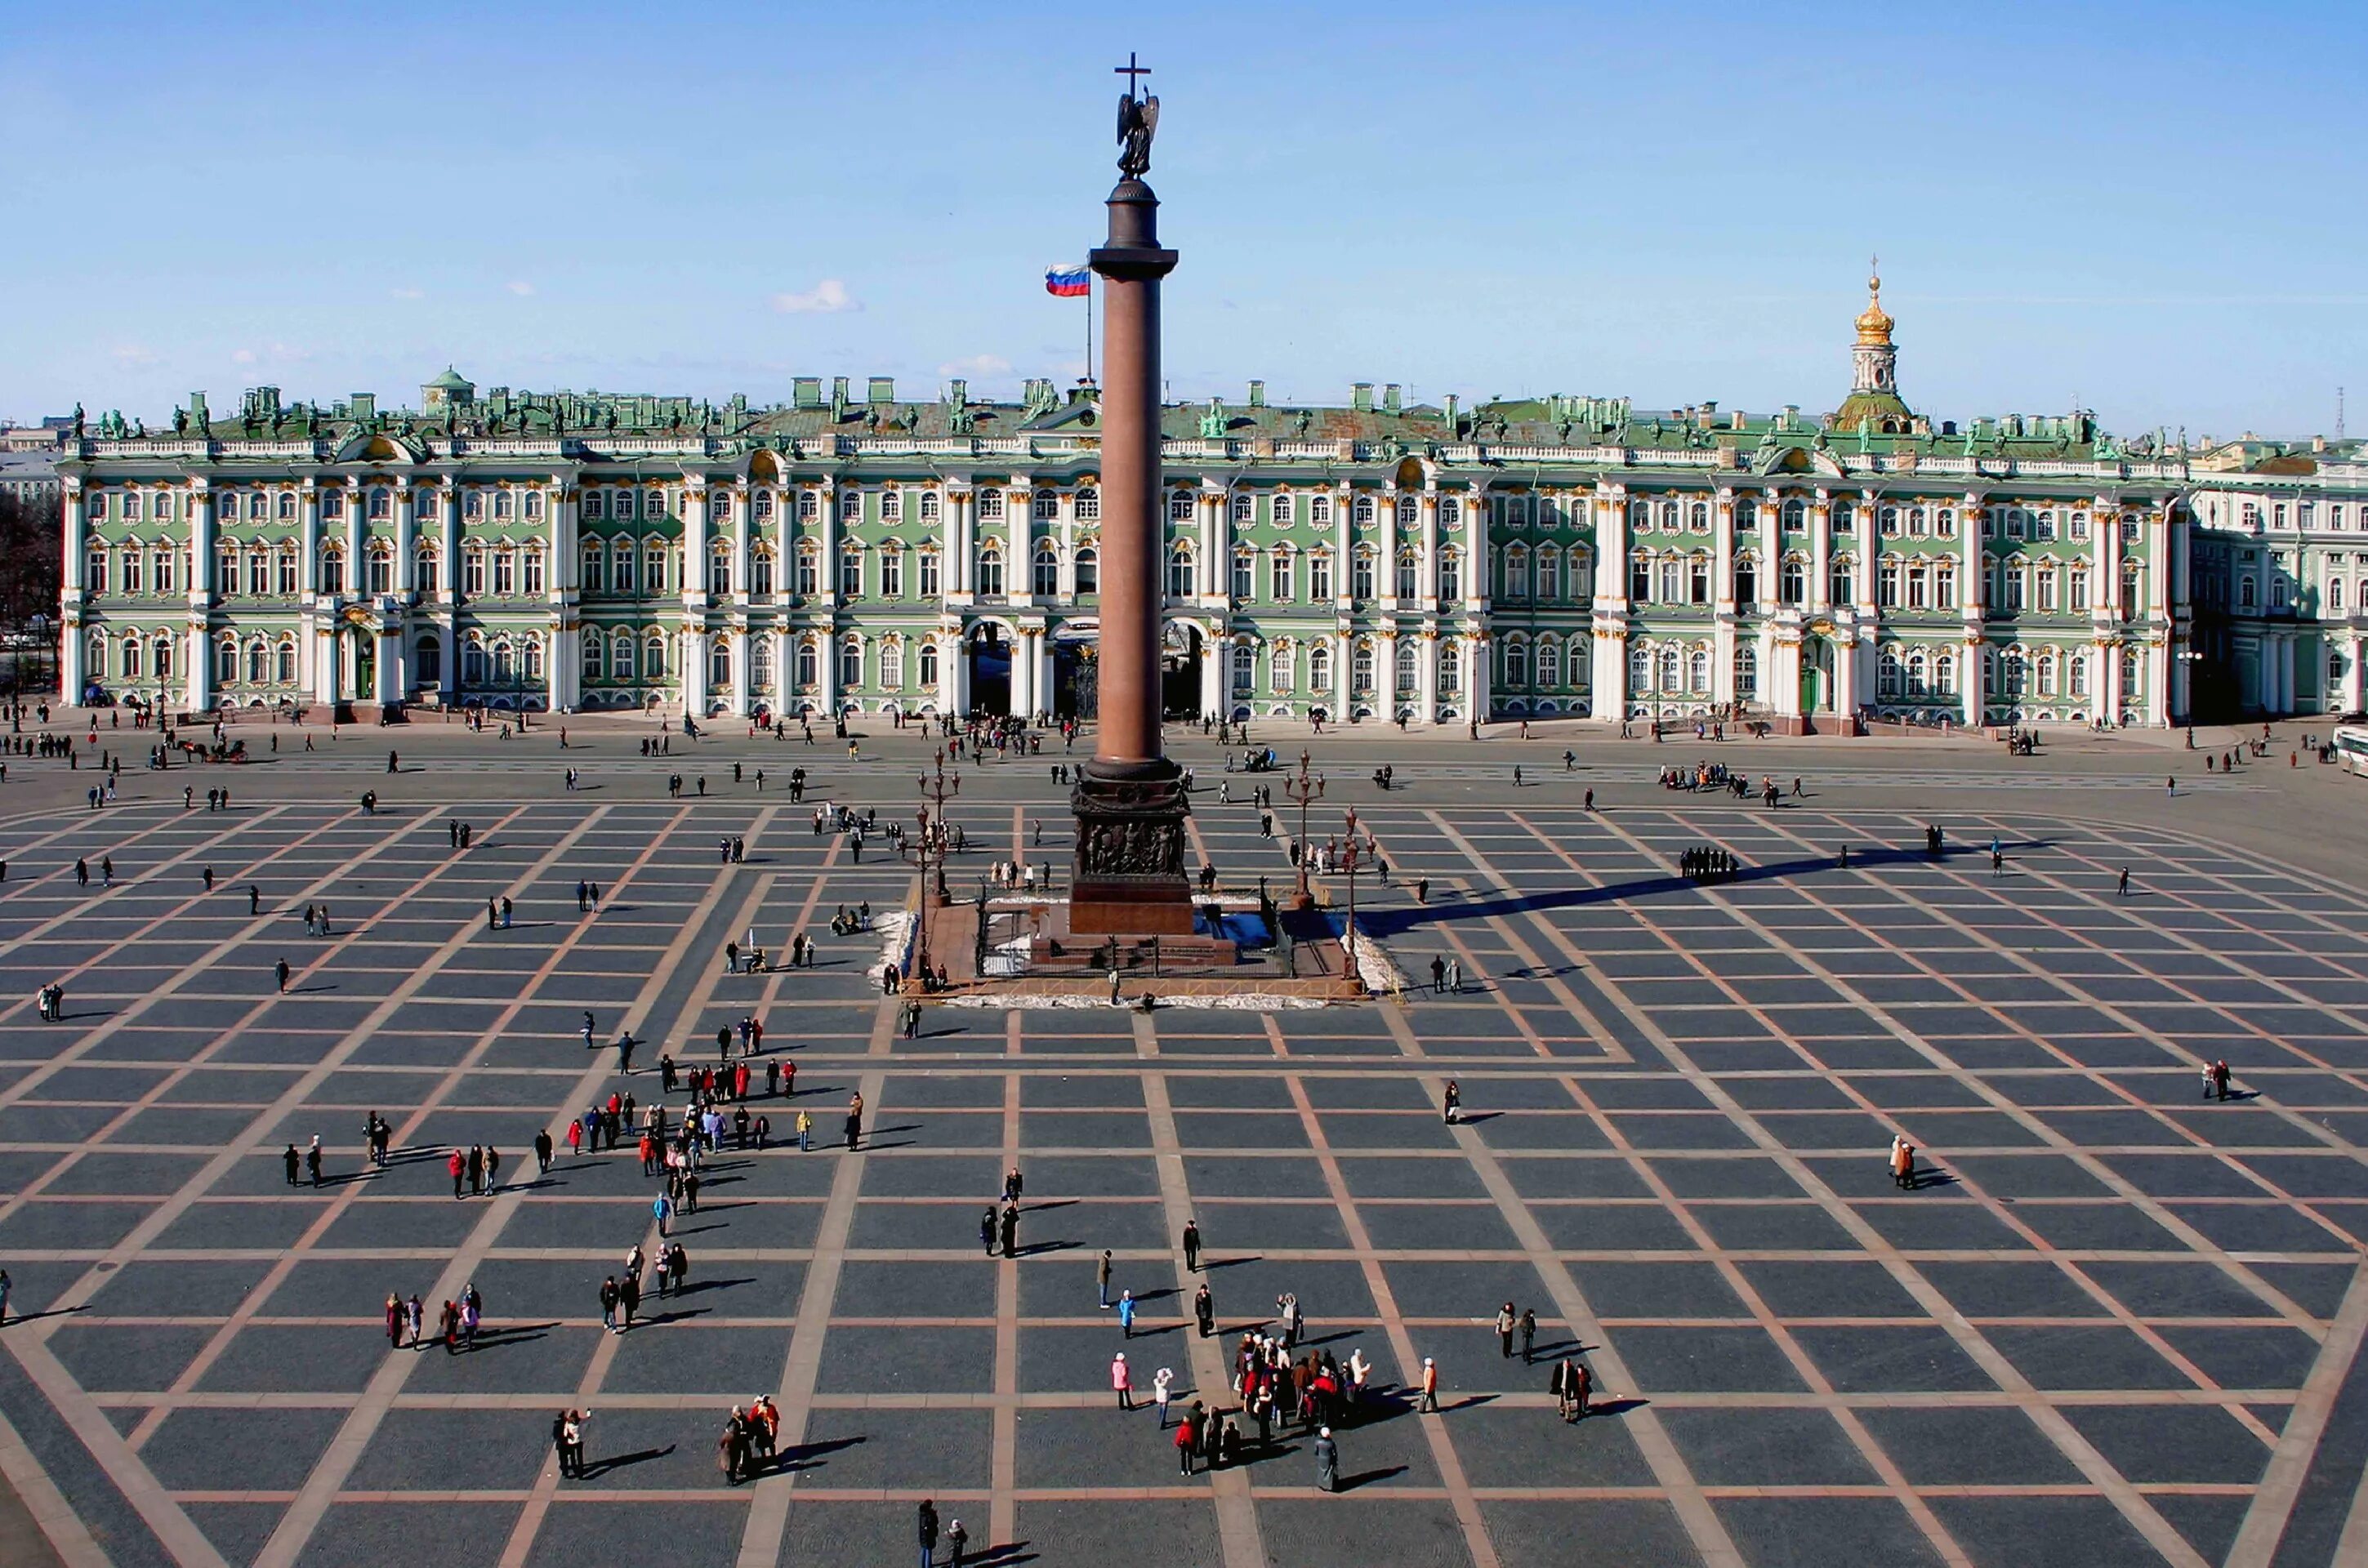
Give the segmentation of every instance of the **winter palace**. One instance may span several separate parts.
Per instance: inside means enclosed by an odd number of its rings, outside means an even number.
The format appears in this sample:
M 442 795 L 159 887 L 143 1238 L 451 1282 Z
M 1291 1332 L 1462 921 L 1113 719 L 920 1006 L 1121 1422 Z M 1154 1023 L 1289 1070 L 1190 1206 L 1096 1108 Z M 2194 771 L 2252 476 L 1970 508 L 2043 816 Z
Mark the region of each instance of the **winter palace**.
M 1461 725 L 1482 718 L 1736 714 L 1797 731 L 1867 722 L 2177 723 L 2191 715 L 2360 710 L 2368 590 L 2368 443 L 2115 439 L 2087 412 L 1939 422 L 1912 409 L 1898 386 L 1893 325 L 1874 280 L 1852 345 L 1852 387 L 1831 415 L 1635 409 L 1627 399 L 1563 396 L 1435 406 L 1360 382 L 1345 406 L 1271 403 L 1263 388 L 1166 412 L 1167 705 L 1177 714 Z M 165 430 L 79 418 L 58 467 L 64 516 L 63 690 L 188 711 L 280 704 L 376 714 L 440 705 L 793 716 L 802 711 L 1091 713 L 1098 576 L 1097 392 L 1031 381 L 1018 403 L 973 401 L 958 380 L 928 402 L 900 398 L 892 380 L 799 379 L 788 405 L 479 388 L 449 370 L 401 411 L 359 392 L 329 407 L 285 403 L 268 386 L 219 413 L 195 393 Z

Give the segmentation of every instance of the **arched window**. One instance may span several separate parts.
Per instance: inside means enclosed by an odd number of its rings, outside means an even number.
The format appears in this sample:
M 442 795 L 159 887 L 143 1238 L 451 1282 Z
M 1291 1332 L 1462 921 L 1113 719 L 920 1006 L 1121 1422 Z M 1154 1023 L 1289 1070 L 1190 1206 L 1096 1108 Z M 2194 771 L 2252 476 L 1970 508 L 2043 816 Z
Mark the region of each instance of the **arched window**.
M 917 659 L 917 684 L 925 688 L 933 688 L 939 684 L 940 657 L 939 646 L 934 640 L 925 639 L 919 642 Z
M 1828 602 L 1838 605 L 1847 605 L 1854 602 L 1856 597 L 1854 562 L 1850 556 L 1839 556 L 1829 563 Z
M 606 680 L 606 653 L 608 640 L 598 629 L 586 628 L 581 637 L 581 675 L 587 683 L 600 683 Z
M 751 635 L 749 645 L 750 678 L 752 689 L 769 692 L 774 687 L 774 636 L 769 633 L 761 632 Z
M 1352 525 L 1361 527 L 1372 524 L 1375 518 L 1375 504 L 1372 495 L 1360 494 L 1355 497 L 1352 512 Z
M 218 682 L 226 686 L 237 681 L 239 647 L 234 634 L 224 633 L 216 644 L 215 671 Z
M 1076 593 L 1081 596 L 1099 594 L 1099 551 L 1091 545 L 1080 546 L 1076 551 L 1075 563 Z
M 1296 687 L 1296 648 L 1290 639 L 1281 639 L 1273 646 L 1270 660 L 1270 680 L 1273 689 L 1279 692 L 1289 692 Z
M 120 647 L 120 673 L 122 678 L 128 680 L 139 678 L 142 673 L 144 647 L 137 632 L 125 634 Z
M 1400 551 L 1397 559 L 1395 575 L 1395 597 L 1402 600 L 1413 599 L 1419 597 L 1419 565 L 1417 554 L 1412 549 Z
M 1805 598 L 1805 565 L 1799 557 L 1788 557 L 1782 562 L 1780 574 L 1780 603 L 1790 606 L 1800 606 Z
M 1033 513 L 1035 519 L 1044 521 L 1055 520 L 1059 515 L 1056 492 L 1047 489 L 1037 491 L 1034 495 Z
M 863 594 L 864 565 L 864 548 L 859 543 L 851 540 L 841 544 L 838 563 L 838 595 L 844 598 L 859 598 Z
M 1319 641 L 1311 644 L 1309 654 L 1309 682 L 1311 689 L 1318 693 L 1328 693 L 1332 687 L 1332 652 L 1330 643 Z
M 2066 654 L 2068 696 L 2075 699 L 2085 699 L 2089 694 L 2089 662 L 2086 656 L 2077 652 Z
M 1231 597 L 1237 600 L 1247 600 L 1253 597 L 1256 551 L 1247 548 L 1238 548 L 1233 554 L 1229 590 Z
M 710 548 L 707 579 L 707 592 L 712 596 L 722 597 L 730 595 L 732 591 L 731 577 L 732 548 L 727 542 L 718 541 Z
M 393 587 L 393 550 L 382 540 L 372 541 L 368 553 L 367 591 L 373 596 L 391 594 Z M 265 556 L 258 551 L 250 557 L 250 576 L 252 591 L 261 592 L 268 566 Z
M 1690 692 L 1698 696 L 1707 694 L 1710 688 L 1710 655 L 1707 650 L 1698 647 L 1688 654 L 1687 687 Z
M 1563 651 L 1559 642 L 1548 636 L 1540 640 L 1534 650 L 1534 685 L 1540 688 L 1559 687 L 1563 683 Z
M 245 673 L 246 684 L 259 686 L 266 684 L 268 665 L 268 643 L 258 635 L 249 641 L 245 649 Z
M 1395 690 L 1399 693 L 1411 692 L 1417 688 L 1418 681 L 1418 650 L 1413 638 L 1402 637 L 1396 641 L 1395 658 Z
M 510 492 L 503 489 L 494 493 L 494 516 L 496 520 L 509 519 L 514 514 L 514 498 Z
M 863 644 L 860 636 L 850 633 L 839 644 L 837 682 L 842 694 L 862 686 Z
M 1031 595 L 1040 597 L 1049 597 L 1058 595 L 1058 553 L 1050 540 L 1037 542 L 1031 556 Z
M 1631 690 L 1636 692 L 1648 692 L 1653 687 L 1654 660 L 1651 647 L 1642 644 L 1631 644 L 1628 653 L 1628 678 Z
M 417 640 L 415 665 L 417 684 L 422 687 L 440 687 L 442 683 L 440 639 L 433 633 L 424 633 Z M 283 642 L 280 647 L 280 665 L 283 683 L 293 680 L 294 651 L 293 643 Z
M 1457 547 L 1450 546 L 1440 550 L 1437 560 L 1439 595 L 1442 602 L 1451 602 L 1462 599 L 1462 552 Z
M 814 687 L 819 681 L 821 655 L 817 640 L 812 637 L 798 638 L 795 647 L 795 674 L 797 685 L 802 688 Z
M 990 544 L 980 551 L 977 560 L 977 592 L 983 596 L 998 597 L 1005 593 L 1005 564 L 1000 547 Z
M 1290 492 L 1279 492 L 1272 498 L 1269 505 L 1272 520 L 1279 527 L 1290 527 L 1294 521 L 1294 497 Z
M 1735 595 L 1738 605 L 1750 606 L 1758 604 L 1757 559 L 1752 554 L 1747 552 L 1737 555 L 1735 564 Z
M 619 628 L 610 638 L 611 667 L 611 677 L 620 683 L 631 682 L 636 678 L 635 664 L 636 640 L 630 631 Z
M 1248 491 L 1236 491 L 1231 498 L 1230 514 L 1232 522 L 1238 526 L 1247 526 L 1255 521 L 1255 498 Z
M 1878 695 L 1886 699 L 1897 699 L 1902 694 L 1903 668 L 1896 651 L 1889 646 L 1884 646 L 1880 653 L 1878 660 Z
M 1735 698 L 1738 700 L 1750 700 L 1757 697 L 1757 678 L 1758 667 L 1756 645 L 1746 642 L 1737 645 L 1734 659 Z
M 174 674 L 176 642 L 172 636 L 160 631 L 153 637 L 151 644 L 151 668 L 155 678 L 160 681 L 170 680 Z
M 1659 652 L 1657 660 L 1660 689 L 1668 692 L 1676 692 L 1681 689 L 1681 650 L 1674 643 L 1663 647 Z
M 729 639 L 718 634 L 711 639 L 709 650 L 709 683 L 712 690 L 722 691 L 729 689 L 732 684 L 732 675 Z
M 902 639 L 892 635 L 883 642 L 879 658 L 879 685 L 883 688 L 894 691 L 903 688 L 905 676 L 905 648 Z
M 1926 653 L 1919 649 L 1910 653 L 1907 665 L 1907 692 L 1913 698 L 1921 699 L 1929 695 L 1931 689 L 1929 679 L 1929 663 Z
M 805 540 L 798 546 L 796 561 L 796 593 L 803 597 L 811 597 L 818 594 L 819 549 L 812 540 Z
M 752 550 L 750 557 L 751 594 L 757 597 L 772 597 L 776 591 L 776 554 L 770 544 L 762 544 Z
M 2340 577 L 2328 579 L 2327 593 L 2327 608 L 2330 613 L 2342 614 L 2345 608 L 2345 581 Z
M 528 522 L 540 522 L 544 515 L 544 497 L 540 491 L 530 491 L 526 494 L 524 504 L 524 517 Z M 728 501 L 725 509 L 728 515 Z
M 1440 699 L 1451 701 L 1460 699 L 1462 692 L 1462 661 L 1460 644 L 1454 640 L 1442 641 L 1439 659 L 1438 687 Z
M 1190 597 L 1197 592 L 1197 577 L 1193 554 L 1189 545 L 1180 541 L 1170 548 L 1168 556 L 1167 593 L 1172 597 Z
M 1943 696 L 1954 696 L 1958 691 L 1957 680 L 1958 660 L 1954 653 L 1944 651 L 1938 655 L 1934 662 L 1934 677 L 1939 693 Z
M 931 491 L 922 493 L 919 502 L 919 519 L 925 523 L 936 523 L 940 517 L 940 498 L 938 493 Z M 1000 493 L 991 493 L 996 504 L 996 516 L 1000 516 Z
M 1375 551 L 1369 546 L 1359 546 L 1352 555 L 1351 597 L 1360 600 L 1370 600 L 1375 597 L 1376 587 Z
M 661 681 L 666 676 L 669 664 L 667 640 L 662 632 L 652 631 L 643 641 L 643 676 L 650 681 Z
M 2055 697 L 2058 690 L 2058 660 L 2053 650 L 2042 650 L 2036 661 L 2039 694 L 2044 697 Z

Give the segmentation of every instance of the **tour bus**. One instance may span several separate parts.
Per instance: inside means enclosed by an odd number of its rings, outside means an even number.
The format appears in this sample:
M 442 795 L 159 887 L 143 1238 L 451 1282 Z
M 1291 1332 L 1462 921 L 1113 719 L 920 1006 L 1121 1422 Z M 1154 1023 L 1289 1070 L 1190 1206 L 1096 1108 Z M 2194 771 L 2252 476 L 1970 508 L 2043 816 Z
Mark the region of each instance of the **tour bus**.
M 2333 729 L 2330 743 L 2338 761 L 2348 770 L 2357 775 L 2368 773 L 2368 726 L 2340 725 Z

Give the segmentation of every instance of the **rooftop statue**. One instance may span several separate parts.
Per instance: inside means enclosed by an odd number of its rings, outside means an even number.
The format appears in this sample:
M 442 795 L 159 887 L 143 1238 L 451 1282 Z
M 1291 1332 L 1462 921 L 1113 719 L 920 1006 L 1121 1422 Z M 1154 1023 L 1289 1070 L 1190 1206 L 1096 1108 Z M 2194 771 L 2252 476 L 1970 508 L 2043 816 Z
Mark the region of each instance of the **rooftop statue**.
M 1136 79 L 1149 71 L 1136 65 L 1131 53 L 1129 65 L 1116 72 L 1128 77 L 1129 88 L 1121 97 L 1117 121 L 1117 140 L 1123 147 L 1117 165 L 1122 175 L 1138 179 L 1149 170 L 1151 148 L 1157 122 L 1159 107 L 1156 96 L 1135 97 Z

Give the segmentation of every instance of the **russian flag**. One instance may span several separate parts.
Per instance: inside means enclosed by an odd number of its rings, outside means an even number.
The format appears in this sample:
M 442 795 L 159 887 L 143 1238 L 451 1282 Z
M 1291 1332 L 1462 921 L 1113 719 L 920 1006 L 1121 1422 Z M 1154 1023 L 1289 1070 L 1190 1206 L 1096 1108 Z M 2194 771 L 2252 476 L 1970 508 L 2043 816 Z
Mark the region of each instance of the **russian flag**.
M 1057 297 L 1080 297 L 1090 295 L 1090 268 L 1084 265 L 1071 266 L 1056 266 L 1047 269 L 1044 280 L 1047 292 Z

